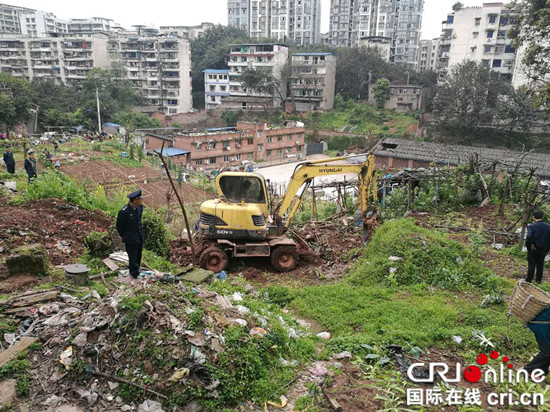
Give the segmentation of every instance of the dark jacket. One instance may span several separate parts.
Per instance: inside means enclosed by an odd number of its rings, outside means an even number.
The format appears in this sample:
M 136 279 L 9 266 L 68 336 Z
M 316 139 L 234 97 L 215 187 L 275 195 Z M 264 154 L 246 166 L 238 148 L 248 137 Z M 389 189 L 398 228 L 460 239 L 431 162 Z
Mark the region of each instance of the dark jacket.
M 25 160 L 24 167 L 27 173 L 29 178 L 32 178 L 37 176 L 36 162 L 36 159 L 34 159 L 26 158 Z
M 526 245 L 527 249 L 530 250 L 532 244 L 538 249 L 550 250 L 550 224 L 540 221 L 538 221 L 529 225 L 527 230 Z
M 129 244 L 138 244 L 143 243 L 145 237 L 142 222 L 143 206 L 141 205 L 134 209 L 129 203 L 120 210 L 117 217 L 116 228 L 124 243 Z
M 6 165 L 15 165 L 14 157 L 13 152 L 5 152 L 3 156 L 3 159 Z
M 530 330 L 546 344 L 544 345 L 550 346 L 550 324 L 546 323 L 527 323 Z M 540 322 L 550 322 L 550 309 L 545 309 L 531 321 Z

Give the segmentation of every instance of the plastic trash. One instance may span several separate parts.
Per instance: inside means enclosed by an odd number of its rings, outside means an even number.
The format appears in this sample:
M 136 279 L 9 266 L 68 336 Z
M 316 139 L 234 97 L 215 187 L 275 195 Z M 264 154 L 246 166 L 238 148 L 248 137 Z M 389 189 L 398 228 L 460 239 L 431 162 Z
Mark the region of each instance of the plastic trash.
M 146 400 L 141 404 L 139 405 L 138 412 L 165 412 L 161 404 L 155 401 L 150 400 Z
M 60 362 L 64 365 L 67 370 L 69 370 L 72 360 L 73 351 L 72 346 L 69 346 L 60 356 Z
M 390 267 L 389 269 L 389 273 L 392 274 L 396 272 L 397 270 L 398 269 L 394 267 Z
M 331 334 L 328 332 L 320 332 L 322 333 L 318 333 L 316 336 L 322 339 L 328 340 L 329 338 L 330 340 Z
M 327 368 L 321 365 L 318 366 L 310 369 L 310 371 L 314 376 L 323 377 L 321 376 L 326 376 L 328 373 L 329 372 Z
M 344 351 L 339 353 L 335 355 L 334 354 L 334 358 L 339 359 L 343 359 L 347 358 L 351 359 L 352 357 L 352 355 L 350 351 Z
M 241 301 L 243 300 L 243 296 L 242 293 L 238 292 L 236 292 L 232 295 L 231 299 L 234 301 Z
M 457 344 L 458 344 L 462 343 L 463 339 L 460 335 L 456 335 L 452 337 L 453 342 Z
M 189 376 L 190 372 L 191 371 L 187 368 L 182 368 L 182 369 L 175 371 L 173 375 L 167 380 L 170 382 L 176 382 L 184 378 Z
M 232 321 L 238 325 L 241 326 L 246 327 L 248 324 L 246 320 L 242 319 L 233 319 Z
M 214 274 L 214 277 L 218 279 L 223 280 L 227 279 L 227 273 L 225 271 L 221 271 L 221 272 Z
M 267 333 L 268 332 L 264 329 L 259 327 L 254 327 L 249 332 L 251 336 L 258 336 L 262 337 L 266 335 Z
M 273 402 L 271 401 L 267 401 L 266 404 L 276 408 L 281 409 L 285 408 L 288 402 L 288 399 L 283 395 L 281 395 L 280 398 L 280 403 Z
M 498 250 L 502 250 L 504 247 L 504 245 L 500 243 L 494 243 L 490 245 L 494 248 L 492 249 Z
M 403 258 L 396 256 L 391 256 L 387 259 L 390 261 L 399 261 L 403 260 Z

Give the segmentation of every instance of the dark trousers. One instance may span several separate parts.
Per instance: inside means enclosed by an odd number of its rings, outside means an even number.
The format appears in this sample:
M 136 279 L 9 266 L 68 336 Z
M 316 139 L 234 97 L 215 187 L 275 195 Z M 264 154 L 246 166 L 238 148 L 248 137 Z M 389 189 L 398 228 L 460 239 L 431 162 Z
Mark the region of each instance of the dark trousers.
M 140 266 L 142 257 L 142 253 L 143 243 L 137 244 L 125 244 L 126 251 L 128 255 L 129 259 L 129 267 L 130 275 L 134 278 L 138 278 L 140 271 Z
M 13 174 L 14 174 L 15 170 L 15 164 L 8 164 L 6 165 L 7 171 L 8 173 Z
M 532 361 L 523 368 L 529 373 L 533 372 L 535 369 L 539 369 L 543 370 L 545 374 L 549 374 L 550 358 L 550 347 L 543 342 L 536 334 L 535 337 L 538 344 L 540 351 L 532 360 Z
M 549 250 L 536 248 L 535 250 L 528 248 L 527 254 L 528 264 L 528 268 L 526 280 L 528 282 L 532 282 L 536 269 L 536 282 L 541 284 L 543 274 L 543 270 L 545 257 Z

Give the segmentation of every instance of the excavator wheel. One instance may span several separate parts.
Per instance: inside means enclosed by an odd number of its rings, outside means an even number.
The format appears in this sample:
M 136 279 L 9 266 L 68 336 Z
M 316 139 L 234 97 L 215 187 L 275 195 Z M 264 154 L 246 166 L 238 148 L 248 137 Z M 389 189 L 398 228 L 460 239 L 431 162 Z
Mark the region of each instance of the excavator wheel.
M 271 255 L 271 263 L 273 267 L 277 270 L 281 272 L 287 272 L 291 271 L 296 267 L 298 259 L 298 254 L 295 246 L 279 246 L 274 249 Z
M 226 253 L 217 247 L 211 246 L 202 252 L 200 256 L 199 262 L 201 267 L 205 269 L 210 270 L 216 273 L 220 272 L 226 268 L 228 264 L 228 257 Z

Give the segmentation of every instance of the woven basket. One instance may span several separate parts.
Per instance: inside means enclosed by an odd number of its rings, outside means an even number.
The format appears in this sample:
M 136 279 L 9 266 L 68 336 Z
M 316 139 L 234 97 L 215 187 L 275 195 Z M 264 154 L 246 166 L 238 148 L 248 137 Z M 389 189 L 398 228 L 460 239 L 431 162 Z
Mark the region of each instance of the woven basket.
M 509 306 L 508 316 L 512 316 L 523 322 L 529 322 L 544 310 L 550 307 L 550 295 L 532 284 L 523 280 L 521 280 L 516 283 Z

